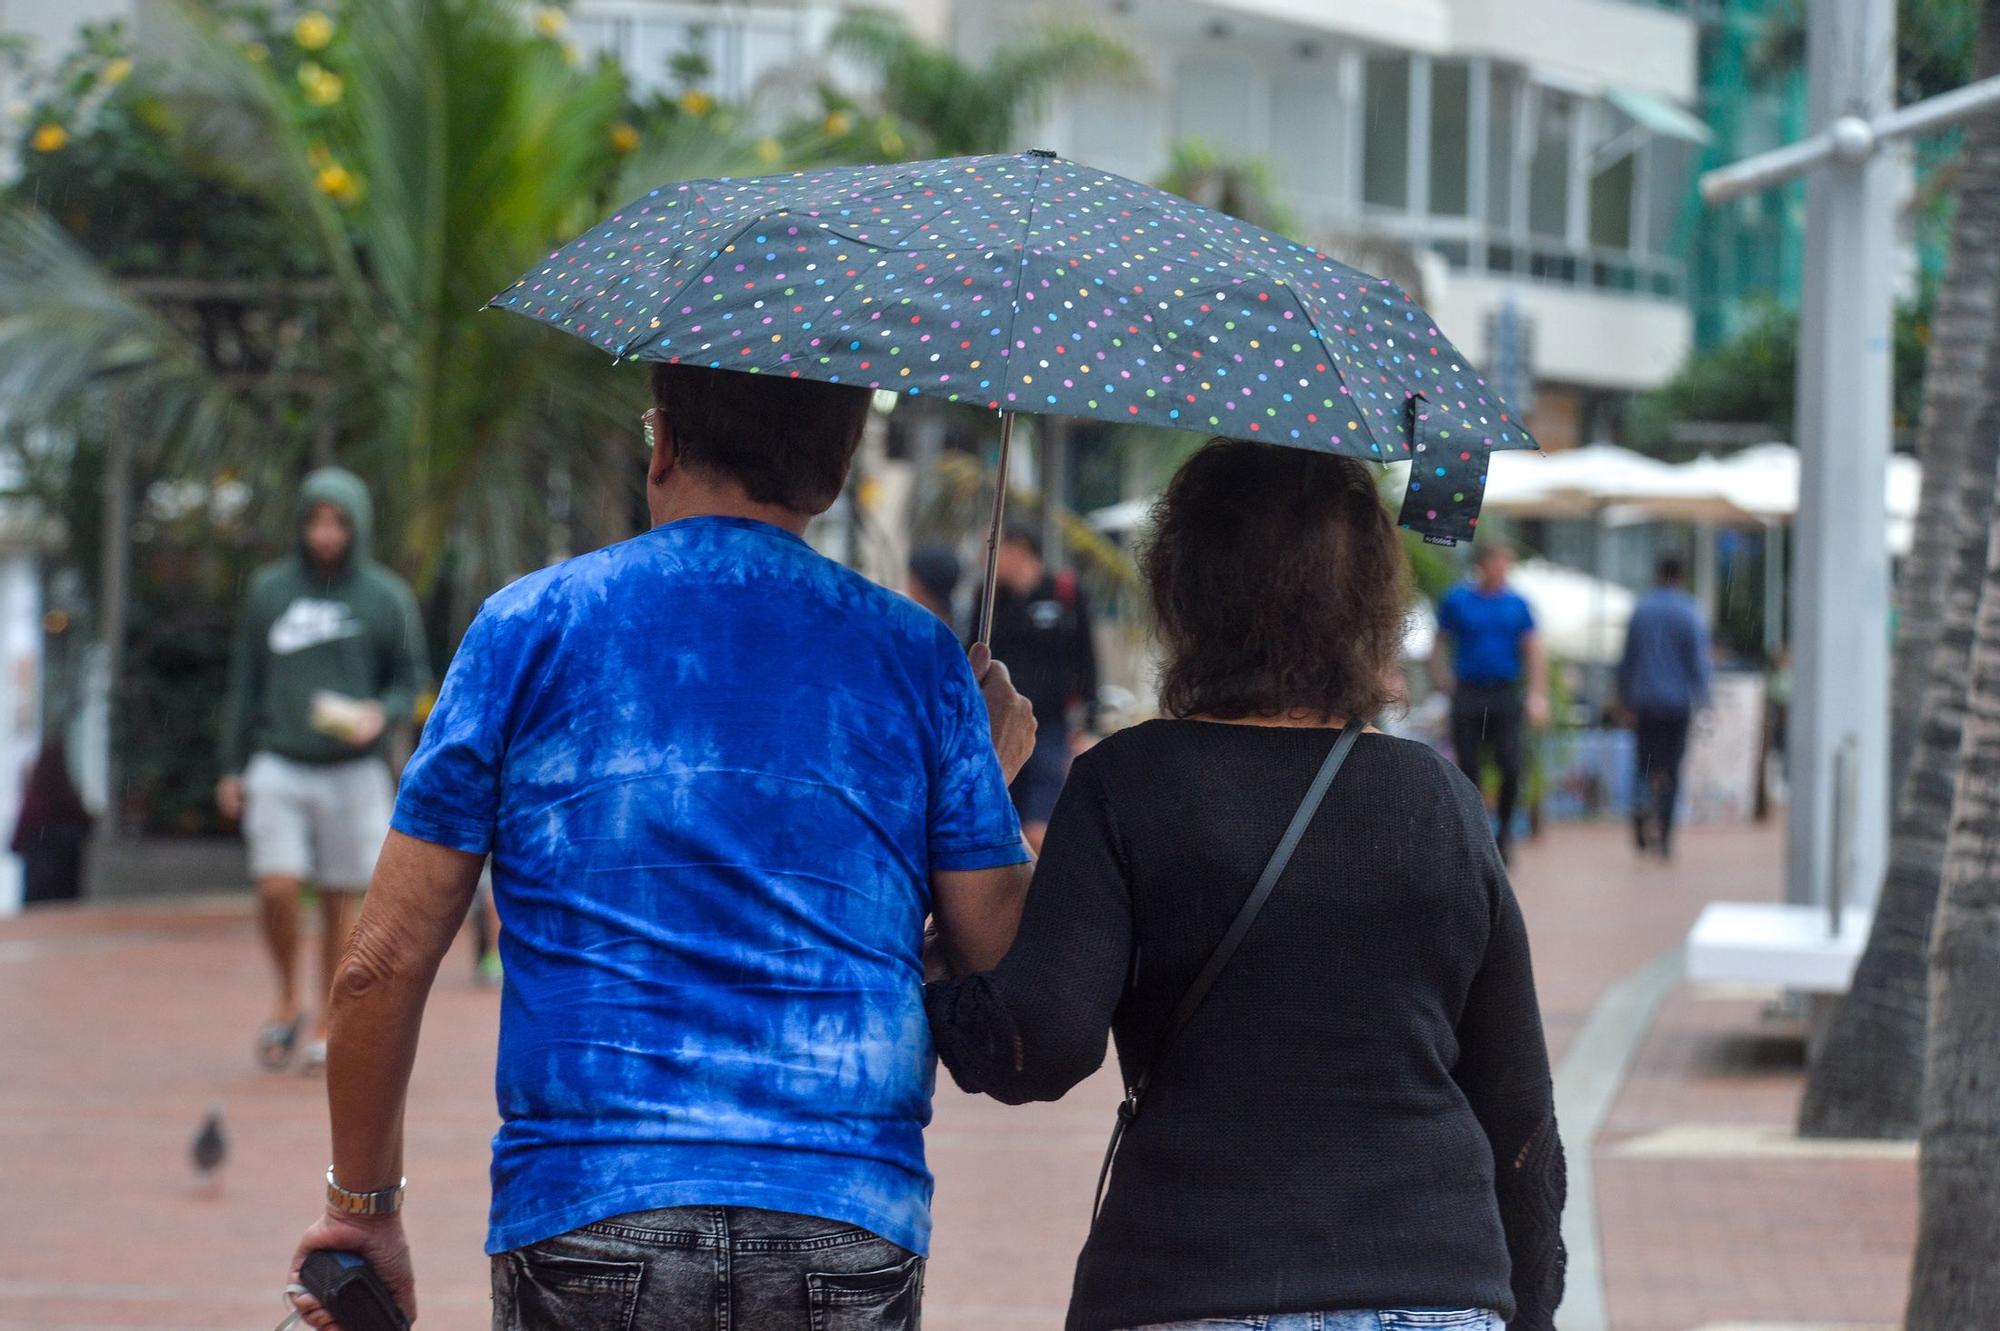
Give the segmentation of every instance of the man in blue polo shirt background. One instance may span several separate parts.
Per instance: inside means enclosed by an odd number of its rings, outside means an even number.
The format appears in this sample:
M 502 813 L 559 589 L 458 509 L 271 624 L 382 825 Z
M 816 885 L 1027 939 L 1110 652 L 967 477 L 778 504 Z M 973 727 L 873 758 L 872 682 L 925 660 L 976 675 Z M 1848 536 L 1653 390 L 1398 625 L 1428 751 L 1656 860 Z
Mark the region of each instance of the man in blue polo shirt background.
M 1452 697 L 1451 730 L 1456 763 L 1479 786 L 1488 752 L 1499 772 L 1496 839 L 1503 859 L 1510 858 L 1512 826 L 1525 762 L 1525 730 L 1547 724 L 1546 663 L 1529 604 L 1507 584 L 1514 558 L 1512 548 L 1498 542 L 1477 547 L 1473 580 L 1455 585 L 1441 600 L 1437 612 L 1439 638 L 1430 657 L 1433 683 Z
M 800 533 L 841 493 L 872 395 L 848 386 L 664 365 L 654 367 L 647 534 L 526 577 L 489 599 L 464 638 L 407 773 L 364 912 L 334 987 L 328 1073 L 333 1135 L 327 1211 L 298 1248 L 361 1251 L 414 1316 L 414 1283 L 400 1219 L 404 1101 L 425 997 L 490 851 L 505 965 L 489 1230 L 496 1326 L 532 1331 L 629 1326 L 807 1331 L 834 1325 L 898 1331 L 917 1326 L 932 1187 L 922 1148 L 935 1072 L 923 1001 L 925 917 L 935 918 L 944 961 L 963 973 L 992 968 L 1011 942 L 1028 881 L 1028 855 L 1006 785 L 1033 748 L 1033 712 L 998 664 L 968 657 L 937 616 L 813 552 Z M 332 1324 L 310 1296 L 297 1297 L 313 1326 Z

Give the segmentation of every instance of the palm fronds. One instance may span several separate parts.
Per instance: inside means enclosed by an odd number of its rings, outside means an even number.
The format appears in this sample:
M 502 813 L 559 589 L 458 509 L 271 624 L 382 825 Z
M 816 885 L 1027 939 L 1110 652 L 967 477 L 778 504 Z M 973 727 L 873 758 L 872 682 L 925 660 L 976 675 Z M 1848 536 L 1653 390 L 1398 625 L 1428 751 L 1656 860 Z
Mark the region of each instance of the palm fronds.
M 144 302 L 131 295 L 46 217 L 26 209 L 0 210 L 0 399 L 10 426 L 71 428 L 89 408 L 115 397 L 120 427 L 136 455 L 197 463 L 227 457 L 249 434 L 249 421 L 241 403 L 215 375 L 195 345 Z

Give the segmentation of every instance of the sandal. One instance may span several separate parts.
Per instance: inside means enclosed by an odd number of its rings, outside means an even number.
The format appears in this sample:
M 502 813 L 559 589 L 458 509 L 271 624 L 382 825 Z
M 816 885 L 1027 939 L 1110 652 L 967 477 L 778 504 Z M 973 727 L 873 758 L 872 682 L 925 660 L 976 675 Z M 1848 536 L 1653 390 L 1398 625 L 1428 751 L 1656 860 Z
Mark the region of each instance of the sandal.
M 266 1070 L 277 1071 L 284 1069 L 291 1062 L 304 1022 L 304 1014 L 300 1013 L 288 1023 L 273 1021 L 260 1028 L 254 1044 L 255 1057 L 259 1065 Z
M 300 1073 L 308 1076 L 323 1072 L 327 1061 L 327 1042 L 323 1037 L 306 1042 L 299 1068 Z

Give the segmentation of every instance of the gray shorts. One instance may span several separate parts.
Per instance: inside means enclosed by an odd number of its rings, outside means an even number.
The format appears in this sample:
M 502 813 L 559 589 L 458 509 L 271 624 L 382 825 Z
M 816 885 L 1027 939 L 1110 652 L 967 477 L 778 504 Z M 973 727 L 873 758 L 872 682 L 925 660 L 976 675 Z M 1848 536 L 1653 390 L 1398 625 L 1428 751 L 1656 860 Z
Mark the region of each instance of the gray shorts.
M 271 753 L 254 754 L 244 773 L 244 832 L 253 877 L 260 879 L 279 877 L 304 879 L 327 891 L 361 891 L 367 887 L 389 828 L 393 802 L 393 782 L 386 762 L 374 756 L 336 764 L 303 764 Z

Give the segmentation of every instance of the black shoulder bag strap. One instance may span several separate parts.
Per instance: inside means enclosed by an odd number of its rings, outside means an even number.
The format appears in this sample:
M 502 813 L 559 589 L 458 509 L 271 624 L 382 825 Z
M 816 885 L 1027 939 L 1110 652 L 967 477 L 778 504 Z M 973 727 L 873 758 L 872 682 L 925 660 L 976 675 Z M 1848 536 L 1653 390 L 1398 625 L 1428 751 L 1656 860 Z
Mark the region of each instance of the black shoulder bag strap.
M 1135 1120 L 1154 1073 L 1171 1057 L 1183 1033 L 1268 900 L 1353 745 L 1368 723 L 1354 720 L 1345 727 L 1333 745 L 1256 884 L 1224 936 L 1174 1011 L 1152 1063 L 1127 1089 L 1101 1169 L 1091 1218 L 1095 1224 L 1116 1153 L 1131 1123 Z

